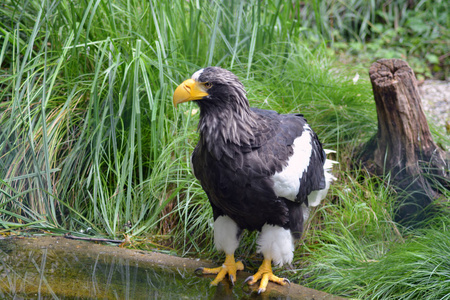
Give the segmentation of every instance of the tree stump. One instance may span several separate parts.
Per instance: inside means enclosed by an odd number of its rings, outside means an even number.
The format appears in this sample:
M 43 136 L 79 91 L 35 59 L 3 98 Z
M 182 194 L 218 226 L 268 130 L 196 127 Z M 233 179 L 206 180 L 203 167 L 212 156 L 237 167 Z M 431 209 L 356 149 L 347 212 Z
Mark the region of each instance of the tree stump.
M 422 106 L 414 72 L 405 61 L 397 59 L 381 59 L 371 65 L 369 73 L 373 89 L 378 117 L 378 132 L 369 142 L 362 147 L 359 156 L 364 166 L 372 173 L 379 175 L 387 175 L 390 171 L 391 181 L 398 190 L 404 192 L 400 195 L 403 200 L 398 209 L 396 220 L 409 218 L 437 198 L 439 194 L 429 179 L 432 177 L 448 187 L 449 183 L 449 163 L 446 157 L 446 153 L 434 143 L 429 128 Z

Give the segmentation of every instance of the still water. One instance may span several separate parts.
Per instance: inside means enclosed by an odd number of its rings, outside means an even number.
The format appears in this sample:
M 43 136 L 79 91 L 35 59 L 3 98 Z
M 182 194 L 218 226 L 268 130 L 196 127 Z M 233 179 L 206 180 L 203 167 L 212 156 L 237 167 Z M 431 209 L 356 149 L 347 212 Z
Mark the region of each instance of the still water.
M 86 251 L 91 243 L 75 241 L 66 242 L 64 238 L 49 243 L 40 243 L 40 239 L 30 239 L 25 243 L 23 239 L 0 239 L 0 299 L 293 299 L 298 297 L 288 297 L 275 293 L 266 293 L 262 295 L 258 295 L 242 288 L 242 282 L 234 287 L 230 287 L 226 280 L 217 287 L 210 287 L 211 277 L 196 276 L 192 270 L 177 266 L 150 264 L 131 256 L 118 255 L 113 251 Z M 116 249 L 111 246 L 103 247 L 109 249 Z M 58 243 L 66 245 L 60 248 Z

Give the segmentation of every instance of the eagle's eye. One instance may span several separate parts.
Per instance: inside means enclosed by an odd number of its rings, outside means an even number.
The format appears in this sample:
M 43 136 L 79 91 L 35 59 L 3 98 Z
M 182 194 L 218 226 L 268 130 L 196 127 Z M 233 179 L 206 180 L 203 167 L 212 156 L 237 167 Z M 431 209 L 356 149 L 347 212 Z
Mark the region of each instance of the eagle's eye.
M 205 82 L 204 85 L 207 89 L 210 89 L 212 87 L 212 83 L 208 82 Z

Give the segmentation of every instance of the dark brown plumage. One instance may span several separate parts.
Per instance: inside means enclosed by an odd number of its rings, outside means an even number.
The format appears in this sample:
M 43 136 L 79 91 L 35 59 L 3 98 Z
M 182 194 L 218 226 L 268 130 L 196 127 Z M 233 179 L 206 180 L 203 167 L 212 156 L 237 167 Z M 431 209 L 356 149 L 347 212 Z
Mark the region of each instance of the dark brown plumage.
M 270 261 L 280 265 L 292 261 L 293 239 L 299 239 L 303 230 L 303 224 L 308 215 L 310 205 L 316 206 L 325 195 L 333 176 L 328 171 L 331 167 L 330 162 L 326 163 L 326 156 L 318 137 L 311 129 L 302 115 L 298 114 L 283 115 L 273 111 L 250 108 L 243 85 L 233 73 L 217 67 L 208 67 L 197 72 L 177 88 L 174 95 L 174 104 L 193 100 L 200 106 L 200 118 L 198 128 L 200 136 L 199 141 L 192 155 L 192 164 L 195 176 L 200 182 L 207 195 L 212 207 L 215 221 L 215 241 L 217 249 L 225 251 L 231 271 L 226 270 L 234 282 L 236 269 L 233 254 L 239 242 L 239 236 L 243 229 L 262 231 L 258 241 L 259 251 L 265 256 L 265 261 L 257 274 L 249 280 L 251 284 L 260 278 L 266 276 L 277 283 L 284 284 L 285 280 L 272 275 Z M 213 284 L 221 280 L 223 276 L 219 274 Z M 266 287 L 262 284 L 259 291 L 264 291 Z M 220 273 L 223 267 L 213 271 Z M 207 274 L 211 269 L 205 269 Z

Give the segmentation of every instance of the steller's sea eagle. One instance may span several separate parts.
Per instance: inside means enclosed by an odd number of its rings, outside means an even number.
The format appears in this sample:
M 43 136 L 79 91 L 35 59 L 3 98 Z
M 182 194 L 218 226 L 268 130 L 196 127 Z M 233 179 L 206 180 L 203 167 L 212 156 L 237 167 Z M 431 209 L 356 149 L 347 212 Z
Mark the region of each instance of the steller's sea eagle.
M 309 207 L 318 205 L 325 196 L 334 177 L 331 173 L 332 161 L 326 159 L 326 154 L 317 136 L 301 114 L 278 114 L 277 112 L 250 107 L 243 84 L 239 80 L 232 72 L 218 67 L 207 67 L 194 73 L 192 77 L 178 86 L 173 97 L 173 105 L 188 101 L 195 101 L 200 108 L 200 117 L 198 127 L 200 137 L 191 159 L 193 172 L 207 195 L 213 210 L 214 222 L 214 240 L 217 250 L 226 252 L 225 264 L 217 268 L 201 268 L 202 274 L 218 274 L 211 284 L 216 286 L 227 274 L 234 285 L 237 270 L 243 270 L 243 263 L 234 259 L 234 253 L 239 244 L 241 234 L 244 229 L 261 231 L 257 243 L 259 252 L 263 254 L 264 259 L 256 274 L 247 278 L 245 282 L 253 284 L 261 279 L 258 293 L 264 292 L 269 280 L 285 286 L 289 280 L 275 276 L 272 271 L 272 262 L 276 265 L 288 264 L 293 260 L 294 240 L 301 238 L 304 223 L 309 213 Z

